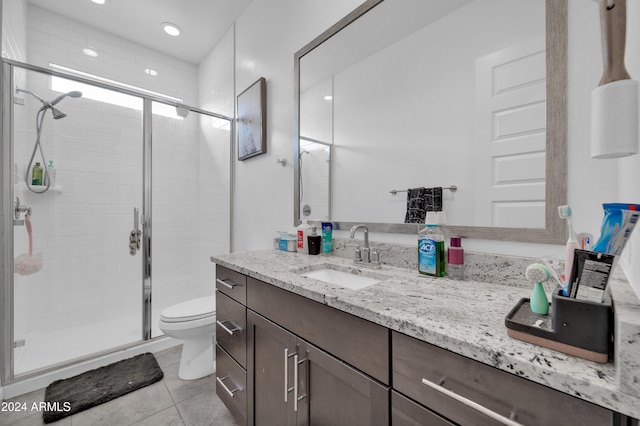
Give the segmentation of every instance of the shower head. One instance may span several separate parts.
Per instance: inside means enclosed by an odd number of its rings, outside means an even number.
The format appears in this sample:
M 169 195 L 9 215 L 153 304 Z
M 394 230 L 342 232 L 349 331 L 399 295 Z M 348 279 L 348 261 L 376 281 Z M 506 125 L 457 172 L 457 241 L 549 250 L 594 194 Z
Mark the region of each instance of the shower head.
M 303 154 L 307 154 L 311 153 L 307 150 L 304 150 L 300 152 L 299 157 L 300 158 L 301 158 Z
M 78 98 L 82 96 L 82 92 L 78 91 L 72 91 L 61 95 L 56 98 L 51 102 L 50 103 L 52 106 L 55 105 L 61 101 L 66 97 L 69 96 L 69 97 Z M 55 119 L 55 115 L 54 113 L 54 117 Z
M 16 93 L 26 93 L 31 95 L 40 101 L 43 105 L 42 110 L 51 109 L 53 118 L 57 120 L 66 117 L 65 113 L 54 107 L 58 103 L 68 96 L 74 98 L 78 98 L 82 96 L 82 92 L 78 91 L 72 91 L 61 95 L 54 99 L 53 101 L 49 102 L 44 101 L 41 97 L 30 91 L 18 88 L 16 88 Z
M 53 117 L 53 118 L 57 120 L 66 117 L 66 113 L 63 112 L 56 108 L 52 106 L 51 105 L 51 109 Z

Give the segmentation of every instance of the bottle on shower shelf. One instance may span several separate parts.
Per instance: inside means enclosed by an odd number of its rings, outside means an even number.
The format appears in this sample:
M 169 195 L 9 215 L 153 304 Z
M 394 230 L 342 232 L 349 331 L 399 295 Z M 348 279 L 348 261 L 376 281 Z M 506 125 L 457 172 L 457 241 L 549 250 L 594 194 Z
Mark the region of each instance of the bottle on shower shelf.
M 49 163 L 47 167 L 47 172 L 45 178 L 46 179 L 48 179 L 49 185 L 51 188 L 55 187 L 56 183 L 56 170 L 53 164 L 53 160 L 49 160 Z M 45 182 L 45 186 L 46 184 L 48 182 Z
M 34 186 L 42 186 L 43 184 L 43 169 L 39 162 L 36 162 L 32 169 L 32 180 L 31 185 Z

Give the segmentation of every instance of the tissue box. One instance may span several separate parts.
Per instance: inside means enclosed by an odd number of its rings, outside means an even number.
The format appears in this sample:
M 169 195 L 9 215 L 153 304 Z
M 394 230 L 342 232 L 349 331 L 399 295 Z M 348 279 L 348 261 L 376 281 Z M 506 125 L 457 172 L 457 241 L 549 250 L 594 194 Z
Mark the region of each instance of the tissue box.
M 283 251 L 296 252 L 296 248 L 297 238 L 292 235 L 288 235 L 284 236 L 279 236 L 274 239 L 274 247 L 278 249 Z

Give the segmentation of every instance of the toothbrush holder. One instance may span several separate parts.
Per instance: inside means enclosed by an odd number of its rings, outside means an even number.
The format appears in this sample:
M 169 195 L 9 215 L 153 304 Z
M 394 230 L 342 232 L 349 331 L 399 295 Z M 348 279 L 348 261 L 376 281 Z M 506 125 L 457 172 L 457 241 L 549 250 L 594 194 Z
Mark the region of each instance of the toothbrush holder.
M 610 297 L 606 297 L 602 303 L 593 302 L 564 296 L 560 287 L 557 287 L 552 295 L 550 316 L 543 316 L 532 313 L 530 307 L 530 299 L 522 298 L 505 318 L 505 325 L 509 336 L 513 338 L 596 362 L 601 363 L 607 363 L 613 347 L 613 311 Z

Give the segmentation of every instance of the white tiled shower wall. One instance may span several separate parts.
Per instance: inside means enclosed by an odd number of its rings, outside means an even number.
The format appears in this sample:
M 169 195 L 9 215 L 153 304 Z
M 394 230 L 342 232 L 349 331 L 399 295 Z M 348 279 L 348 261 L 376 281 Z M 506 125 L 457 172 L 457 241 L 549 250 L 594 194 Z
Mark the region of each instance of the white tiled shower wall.
M 27 193 L 23 183 L 16 186 L 16 195 L 33 207 L 34 252 L 42 251 L 46 264 L 40 273 L 25 277 L 16 276 L 16 339 L 22 338 L 33 331 L 130 315 L 133 327 L 139 327 L 141 299 L 141 253 L 134 257 L 128 254 L 128 235 L 133 226 L 133 207 L 142 207 L 141 161 L 142 155 L 141 112 L 84 99 L 67 99 L 58 105 L 69 116 L 55 122 L 47 116 L 42 140 L 48 159 L 53 159 L 57 169 L 58 190 L 41 195 Z M 229 243 L 229 131 L 213 128 L 210 120 L 192 112 L 186 120 L 153 116 L 153 250 L 154 326 L 163 305 L 214 292 L 210 254 L 228 252 Z M 53 63 L 183 99 L 186 104 L 197 105 L 199 99 L 197 67 L 36 7 L 27 7 L 27 57 L 16 59 L 46 68 Z M 15 156 L 21 180 L 35 140 L 35 113 L 38 106 L 27 99 L 27 106 L 15 106 L 21 132 L 17 135 Z M 49 91 L 47 78 L 29 76 L 28 88 L 45 98 L 58 95 Z M 15 228 L 15 255 L 27 251 L 25 228 Z M 101 53 L 97 59 L 86 58 L 80 51 L 88 44 Z M 152 79 L 143 72 L 146 67 L 155 68 L 159 74 Z
M 20 1 L 12 1 L 10 2 L 3 2 L 2 7 L 2 14 L 3 18 L 2 27 L 2 57 L 24 62 L 26 58 L 26 19 L 27 9 L 26 2 Z

